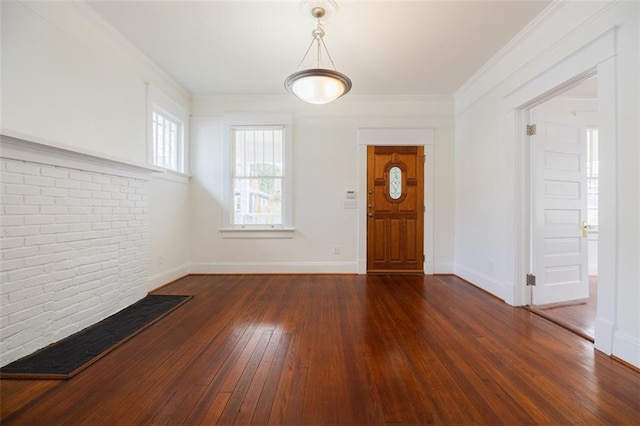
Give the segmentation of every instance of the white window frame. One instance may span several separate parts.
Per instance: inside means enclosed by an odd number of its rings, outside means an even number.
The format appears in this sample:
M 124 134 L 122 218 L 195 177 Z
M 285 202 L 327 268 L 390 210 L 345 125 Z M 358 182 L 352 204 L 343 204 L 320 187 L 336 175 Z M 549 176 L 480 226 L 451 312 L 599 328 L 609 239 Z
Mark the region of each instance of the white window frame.
M 184 173 L 185 169 L 185 126 L 184 122 L 157 105 L 154 104 L 152 108 L 152 118 L 151 123 L 152 127 L 151 136 L 151 160 L 153 165 L 175 172 Z M 168 167 L 164 164 L 160 164 L 156 161 L 157 155 L 157 141 L 155 139 L 153 113 L 160 116 L 171 123 L 176 125 L 177 129 L 175 153 L 175 158 L 171 160 L 176 162 L 176 168 Z
M 293 139 L 292 134 L 292 128 L 293 122 L 291 114 L 270 114 L 248 113 L 238 113 L 236 114 L 225 114 L 223 122 L 223 153 L 224 157 L 223 168 L 224 177 L 223 188 L 224 203 L 223 212 L 223 222 L 220 231 L 223 238 L 292 238 L 295 230 L 293 223 L 293 182 L 292 175 L 293 169 L 292 161 L 293 157 L 292 152 Z M 245 126 L 250 127 L 271 126 L 283 126 L 283 137 L 284 172 L 283 187 L 282 224 L 276 225 L 233 225 L 232 220 L 235 208 L 235 194 L 233 188 L 233 166 L 232 131 L 233 127 L 242 127 Z
M 146 83 L 147 96 L 147 158 L 148 164 L 160 169 L 167 173 L 157 173 L 156 177 L 165 177 L 169 179 L 184 182 L 190 178 L 189 159 L 189 128 L 190 114 L 187 108 L 154 85 L 150 83 Z M 182 128 L 180 133 L 181 137 L 178 164 L 177 169 L 168 169 L 161 166 L 156 166 L 154 161 L 153 120 L 153 113 L 154 111 L 180 124 Z

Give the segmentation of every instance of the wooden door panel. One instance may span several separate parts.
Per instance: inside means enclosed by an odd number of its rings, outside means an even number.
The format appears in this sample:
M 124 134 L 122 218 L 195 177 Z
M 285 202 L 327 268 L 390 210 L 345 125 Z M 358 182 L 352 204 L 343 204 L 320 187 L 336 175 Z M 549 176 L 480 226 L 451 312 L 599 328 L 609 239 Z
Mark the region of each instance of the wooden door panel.
M 377 146 L 368 148 L 368 229 L 367 233 L 368 245 L 367 268 L 369 272 L 382 272 L 423 273 L 423 229 L 424 207 L 423 203 L 424 183 L 424 162 L 423 147 L 412 146 L 412 147 Z
M 417 249 L 416 244 L 406 244 L 406 259 L 410 261 L 418 261 L 418 254 L 415 249 Z M 416 225 L 417 225 L 416 220 L 406 220 L 405 229 L 406 234 L 405 238 L 409 239 L 412 235 L 416 235 L 416 230 L 417 232 Z
M 384 263 L 386 259 L 385 247 L 387 246 L 386 240 L 386 229 L 387 221 L 383 219 L 375 219 L 375 218 L 371 220 L 374 222 L 374 231 L 375 235 L 379 235 L 380 237 L 372 240 L 369 248 L 373 247 L 373 254 L 375 263 Z
M 394 219 L 392 218 L 389 220 L 390 224 L 390 231 L 386 238 L 388 241 L 388 245 L 390 249 L 390 253 L 387 259 L 391 262 L 398 262 L 401 260 L 401 256 L 402 232 L 402 224 L 400 219 Z

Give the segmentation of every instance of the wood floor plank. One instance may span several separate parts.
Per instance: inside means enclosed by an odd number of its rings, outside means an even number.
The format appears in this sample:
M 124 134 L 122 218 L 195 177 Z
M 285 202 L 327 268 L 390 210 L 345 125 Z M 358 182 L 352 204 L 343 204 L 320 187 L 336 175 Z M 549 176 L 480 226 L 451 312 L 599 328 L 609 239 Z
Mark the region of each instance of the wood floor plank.
M 231 393 L 218 393 L 214 398 L 211 403 L 211 404 L 207 406 L 201 424 L 208 425 L 212 425 L 219 424 L 219 421 L 231 395 Z M 194 424 L 192 423 L 186 423 L 189 424 Z
M 262 275 L 188 276 L 158 291 L 163 294 L 190 294 L 193 299 L 68 381 L 0 381 L 0 417 L 3 425 L 24 424 L 239 424 L 367 424 L 638 424 L 640 413 L 640 374 L 595 350 L 589 342 L 524 309 L 511 307 L 454 276 Z
M 6 417 L 21 409 L 30 403 L 39 396 L 42 395 L 59 384 L 59 380 L 14 380 L 6 379 L 0 381 L 0 424 L 4 423 Z

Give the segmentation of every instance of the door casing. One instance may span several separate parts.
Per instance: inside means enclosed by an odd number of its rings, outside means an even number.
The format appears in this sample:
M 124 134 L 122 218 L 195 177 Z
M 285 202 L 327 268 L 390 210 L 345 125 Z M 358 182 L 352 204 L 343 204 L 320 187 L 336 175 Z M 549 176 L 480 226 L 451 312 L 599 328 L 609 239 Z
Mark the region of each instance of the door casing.
M 562 61 L 507 95 L 505 99 L 507 107 L 506 116 L 509 132 L 513 137 L 514 171 L 514 223 L 513 246 L 514 258 L 513 293 L 505 292 L 504 300 L 515 306 L 525 306 L 529 299 L 529 290 L 526 284 L 526 274 L 531 270 L 530 239 L 531 216 L 530 211 L 530 173 L 527 137 L 524 130 L 527 123 L 530 109 L 581 81 L 596 75 L 598 79 L 598 104 L 600 124 L 599 133 L 600 146 L 599 207 L 600 228 L 599 237 L 599 281 L 597 298 L 598 310 L 595 326 L 595 348 L 607 354 L 612 354 L 616 320 L 617 252 L 617 184 L 616 169 L 617 147 L 617 82 L 615 48 L 616 28 L 612 28 Z

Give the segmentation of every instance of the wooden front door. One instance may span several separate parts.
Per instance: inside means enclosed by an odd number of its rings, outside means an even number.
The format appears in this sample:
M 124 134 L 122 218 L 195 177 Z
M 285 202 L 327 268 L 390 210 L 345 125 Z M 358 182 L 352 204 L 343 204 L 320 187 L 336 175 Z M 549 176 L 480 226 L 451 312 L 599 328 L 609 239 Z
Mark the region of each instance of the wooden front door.
M 424 215 L 424 148 L 420 146 L 368 146 L 367 229 L 367 272 L 372 273 L 423 273 L 424 255 L 423 251 Z

